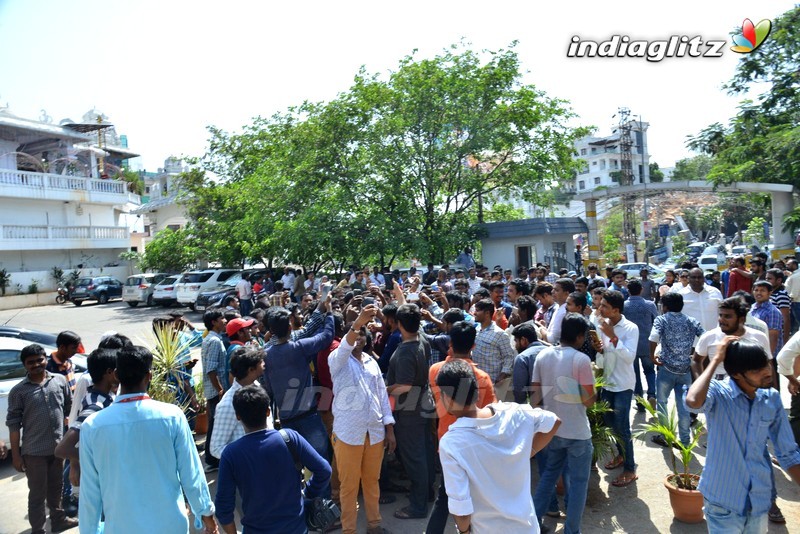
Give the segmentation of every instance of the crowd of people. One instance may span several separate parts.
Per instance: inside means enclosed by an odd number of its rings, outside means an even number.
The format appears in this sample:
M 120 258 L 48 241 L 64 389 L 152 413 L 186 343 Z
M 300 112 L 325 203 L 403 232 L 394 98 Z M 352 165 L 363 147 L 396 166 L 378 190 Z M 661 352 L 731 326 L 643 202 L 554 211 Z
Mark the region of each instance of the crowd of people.
M 670 395 L 677 408 L 680 443 L 690 444 L 697 412 L 706 415 L 709 451 L 701 483 L 709 532 L 764 532 L 767 520 L 785 522 L 777 505 L 772 460 L 800 484 L 800 333 L 800 271 L 794 258 L 767 265 L 767 258 L 733 259 L 728 270 L 713 278 L 691 263 L 670 271 L 659 285 L 644 271 L 628 281 L 625 271 L 588 264 L 585 273 L 552 270 L 546 263 L 518 270 L 484 268 L 467 251 L 458 258 L 462 267 L 385 272 L 378 268 L 355 268 L 335 279 L 285 268 L 280 280 L 267 273 L 241 282 L 221 307 L 206 311 L 197 329 L 179 313 L 153 321 L 157 331 L 167 329 L 180 341 L 181 355 L 171 374 L 175 403 L 154 402 L 148 395 L 154 355 L 121 334 L 109 331 L 88 358 L 88 373 L 76 378 L 70 359 L 82 342 L 75 332 L 62 332 L 52 355 L 34 343 L 21 352 L 27 375 L 9 394 L 8 418 L 14 467 L 28 476 L 29 518 L 33 533 L 45 532 L 47 504 L 54 533 L 79 525 L 82 532 L 188 532 L 187 508 L 206 532 L 237 532 L 236 512 L 245 532 L 307 532 L 306 509 L 319 502 L 334 501 L 342 515 L 331 527 L 355 534 L 360 490 L 369 534 L 385 533 L 379 508 L 404 494 L 408 501 L 393 512 L 396 519 L 427 518 L 427 533 L 443 533 L 451 515 L 459 532 L 539 532 L 545 515 L 564 521 L 564 533 L 580 533 L 591 471 L 597 469 L 587 408 L 601 398 L 611 407 L 604 420 L 619 439 L 613 455 L 603 460 L 615 487 L 626 487 L 638 480 L 630 412 L 654 408 L 658 417 L 667 417 Z M 203 394 L 209 421 L 202 463 L 191 433 L 199 403 L 192 380 L 192 346 L 200 346 Z M 777 392 L 779 372 L 787 378 L 792 395 L 791 426 Z M 205 475 L 217 469 L 217 492 L 212 502 Z M 653 435 L 653 442 L 669 447 L 661 435 Z M 540 479 L 531 491 L 532 469 Z M 564 488 L 563 510 L 556 493 Z

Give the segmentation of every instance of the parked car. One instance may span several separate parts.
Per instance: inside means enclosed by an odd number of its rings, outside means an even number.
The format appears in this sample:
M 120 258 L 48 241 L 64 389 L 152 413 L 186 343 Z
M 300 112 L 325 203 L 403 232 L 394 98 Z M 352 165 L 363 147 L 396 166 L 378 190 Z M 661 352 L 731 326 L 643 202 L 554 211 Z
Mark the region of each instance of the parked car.
M 235 287 L 241 280 L 243 276 L 252 281 L 252 276 L 266 273 L 265 270 L 246 269 L 231 276 L 226 280 L 217 286 L 204 290 L 199 293 L 195 302 L 195 311 L 204 311 L 210 308 L 221 305 L 225 297 L 236 293 Z
M 96 277 L 85 277 L 78 279 L 71 295 L 71 300 L 76 306 L 80 306 L 85 300 L 95 300 L 100 304 L 104 304 L 113 298 L 122 298 L 123 283 L 115 278 L 106 276 L 98 276 Z
M 686 252 L 690 259 L 694 259 L 698 258 L 709 245 L 707 242 L 703 241 L 701 242 L 695 242 L 688 245 Z
M 147 306 L 152 306 L 154 302 L 153 295 L 155 285 L 168 276 L 168 273 L 145 273 L 129 276 L 126 280 L 122 296 L 122 300 L 128 303 L 129 306 L 135 307 L 141 302 L 146 303 Z
M 721 263 L 718 254 L 709 254 L 700 256 L 697 261 L 698 267 L 704 271 L 712 271 L 719 270 L 720 266 L 724 267 L 726 263 L 724 259 Z
M 652 264 L 641 262 L 637 262 L 635 263 L 626 263 L 618 265 L 616 268 L 625 271 L 628 279 L 635 278 L 640 278 L 640 272 L 643 268 L 647 268 L 649 273 L 649 278 L 659 283 L 663 280 L 665 272 L 660 268 Z
M 0 337 L 0 420 L 6 421 L 8 406 L 8 395 L 11 389 L 25 377 L 26 371 L 20 359 L 21 350 L 35 341 L 24 339 L 14 339 L 10 337 Z M 71 358 L 75 368 L 75 374 L 86 372 L 86 355 L 76 355 Z M 0 440 L 4 440 L 8 445 L 9 439 L 9 433 L 8 428 L 4 423 L 0 428 Z M 49 354 L 56 350 L 55 345 L 42 345 Z M 50 334 L 55 339 L 55 335 Z
M 731 255 L 734 256 L 742 255 L 743 256 L 749 253 L 749 248 L 743 245 L 737 245 L 732 247 L 731 248 Z
M 192 271 L 182 274 L 180 279 L 176 286 L 177 302 L 194 310 L 196 300 L 201 291 L 217 286 L 232 276 L 240 272 L 238 269 L 210 269 L 201 271 Z
M 17 339 L 25 341 L 29 343 L 36 343 L 43 346 L 57 347 L 57 334 L 36 330 L 32 330 L 20 327 L 5 325 L 0 326 L 0 337 Z M 86 352 L 82 343 L 78 347 L 78 353 L 82 355 Z
M 163 279 L 153 286 L 152 300 L 154 304 L 157 304 L 166 307 L 168 307 L 177 303 L 177 292 L 175 286 L 181 275 L 172 275 Z

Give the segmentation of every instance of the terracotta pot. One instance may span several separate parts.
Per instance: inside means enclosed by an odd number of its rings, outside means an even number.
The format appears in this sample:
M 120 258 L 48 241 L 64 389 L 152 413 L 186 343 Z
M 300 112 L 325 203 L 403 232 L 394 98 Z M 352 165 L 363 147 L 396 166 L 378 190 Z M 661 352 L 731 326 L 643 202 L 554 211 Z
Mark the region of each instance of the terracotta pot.
M 196 414 L 195 425 L 195 434 L 206 434 L 208 430 L 208 416 L 207 412 L 203 411 L 203 412 Z
M 697 490 L 688 490 L 677 488 L 672 481 L 676 475 L 668 475 L 664 481 L 664 485 L 669 492 L 670 502 L 673 509 L 675 519 L 685 523 L 700 523 L 704 520 L 703 507 L 704 502 L 702 494 Z M 696 485 L 700 477 L 693 474 L 691 477 L 694 485 Z

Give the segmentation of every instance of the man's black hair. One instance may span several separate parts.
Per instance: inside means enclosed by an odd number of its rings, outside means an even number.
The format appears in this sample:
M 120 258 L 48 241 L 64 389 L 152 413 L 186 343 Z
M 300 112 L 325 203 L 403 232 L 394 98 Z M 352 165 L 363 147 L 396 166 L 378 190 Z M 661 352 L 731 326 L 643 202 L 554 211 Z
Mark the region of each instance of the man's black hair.
M 345 324 L 344 317 L 340 312 L 332 312 L 332 316 L 334 320 L 334 327 L 335 337 L 343 338 L 345 334 L 345 330 L 344 328 Z
M 662 307 L 666 308 L 670 312 L 674 312 L 678 313 L 682 311 L 684 304 L 683 296 L 676 292 L 669 292 L 661 297 L 661 303 Z M 720 304 L 720 308 L 722 308 L 722 304 Z
M 461 308 L 464 304 L 464 300 L 463 293 L 459 291 L 448 291 L 445 295 L 447 301 L 450 308 L 456 307 Z
M 45 349 L 39 345 L 34 343 L 26 346 L 21 350 L 20 355 L 20 361 L 24 364 L 27 359 L 33 356 L 41 357 L 42 356 L 47 356 Z
M 219 320 L 224 314 L 219 310 L 215 309 L 206 311 L 203 316 L 203 320 L 205 328 L 209 331 L 213 330 L 213 323 Z
M 117 350 L 103 349 L 96 349 L 87 357 L 87 368 L 92 380 L 94 384 L 98 384 L 102 381 L 103 377 L 109 369 L 113 371 L 117 365 Z
M 281 291 L 284 289 L 282 281 L 275 281 L 273 285 L 274 291 L 276 293 Z
M 587 287 L 587 292 L 592 292 L 596 289 L 606 289 L 606 287 L 601 279 L 596 279 L 592 281 L 591 281 Z
M 242 346 L 234 350 L 230 359 L 230 370 L 236 380 L 241 380 L 245 378 L 251 368 L 258 366 L 263 359 L 263 353 L 260 348 Z
M 766 350 L 759 344 L 750 340 L 739 338 L 741 339 L 731 341 L 727 347 L 724 363 L 725 370 L 729 376 L 734 377 L 734 375 L 744 373 L 748 371 L 760 370 L 768 365 L 769 359 Z
M 440 369 L 436 377 L 436 383 L 439 387 L 442 394 L 459 403 L 464 405 L 465 407 L 473 404 L 477 401 L 478 393 L 478 386 L 474 373 L 470 364 L 462 359 L 455 359 L 445 363 Z
M 627 272 L 617 268 L 613 269 L 612 269 L 610 278 L 611 276 L 612 280 L 614 277 L 618 275 L 623 275 L 626 279 L 627 277 Z
M 774 277 L 780 280 L 780 284 L 779 285 L 783 284 L 786 278 L 785 273 L 782 269 L 778 268 L 772 268 L 768 270 L 767 270 L 766 274 L 770 274 Z
M 228 295 L 223 299 L 222 306 L 226 307 L 230 305 L 234 300 L 238 300 L 238 297 L 235 295 Z
M 529 295 L 524 295 L 519 297 L 517 301 L 517 307 L 520 311 L 524 311 L 529 319 L 533 319 L 537 309 L 537 304 L 533 297 Z
M 235 413 L 245 427 L 252 428 L 258 428 L 266 425 L 267 413 L 270 406 L 270 397 L 264 388 L 257 384 L 251 384 L 240 389 L 234 394 L 232 403 L 234 408 Z
M 483 298 L 488 298 L 490 297 L 490 293 L 488 289 L 484 287 L 482 287 L 478 289 L 473 293 L 473 296 L 476 295 L 480 296 L 483 300 Z
M 133 346 L 132 341 L 127 336 L 120 334 L 115 334 L 109 336 L 99 342 L 98 349 L 105 349 L 118 350 L 127 347 Z
M 499 288 L 503 289 L 505 284 L 501 281 L 494 281 L 489 284 L 489 289 L 492 293 L 495 289 Z
M 553 287 L 550 283 L 546 282 L 542 282 L 537 284 L 533 294 L 539 296 L 545 294 L 551 295 L 552 293 Z
M 81 343 L 81 339 L 79 335 L 72 331 L 67 330 L 59 333 L 56 340 L 56 346 L 59 348 L 65 346 L 79 345 Z
M 508 284 L 515 286 L 517 292 L 523 295 L 530 295 L 532 290 L 531 285 L 527 280 L 518 279 L 514 279 Z
M 397 316 L 398 306 L 395 304 L 391 303 L 384 306 L 381 311 L 385 318 L 390 318 L 396 320 Z
M 487 298 L 486 298 L 476 302 L 475 307 L 476 311 L 483 311 L 493 313 L 495 309 L 494 302 Z
M 561 334 L 561 344 L 574 344 L 579 337 L 580 336 L 585 334 L 589 324 L 588 320 L 583 315 L 576 313 L 567 313 L 563 318 Z
M 753 299 L 753 304 L 755 301 L 751 294 L 748 293 L 743 290 L 735 291 L 732 296 L 722 301 L 719 305 L 719 309 L 726 309 L 733 310 L 738 319 L 746 316 L 752 303 L 750 303 L 740 294 L 740 291 Z
M 138 386 L 145 378 L 147 374 L 152 368 L 153 356 L 151 352 L 146 348 L 141 346 L 134 346 L 121 349 L 117 355 L 116 373 L 121 385 L 127 389 L 132 389 Z
M 452 326 L 449 333 L 452 349 L 455 354 L 469 354 L 474 345 L 477 332 L 475 326 L 471 323 L 462 320 L 455 323 Z
M 232 321 L 233 319 L 240 318 L 241 316 L 239 312 L 234 310 L 224 310 L 223 312 L 223 316 L 226 320 L 228 322 Z
M 451 309 L 444 313 L 441 319 L 444 322 L 450 324 L 454 324 L 461 321 L 464 321 L 465 318 L 463 310 L 459 309 Z
M 628 281 L 627 288 L 631 296 L 639 296 L 641 293 L 643 288 L 641 282 L 636 279 Z
M 269 330 L 274 337 L 281 339 L 289 335 L 290 329 L 290 312 L 288 309 L 281 307 L 271 307 L 267 313 L 267 322 Z
M 538 341 L 538 337 L 535 326 L 529 322 L 525 322 L 515 327 L 511 334 L 516 338 L 525 338 L 531 343 Z
M 421 321 L 421 313 L 419 307 L 414 304 L 404 304 L 398 308 L 396 316 L 398 323 L 402 326 L 404 330 L 412 334 L 418 333 Z
M 759 287 L 763 287 L 767 289 L 771 294 L 773 290 L 773 285 L 769 282 L 765 280 L 760 280 L 753 283 L 752 287 L 754 288 Z
M 621 292 L 614 290 L 606 290 L 602 298 L 613 308 L 618 309 L 621 313 L 624 308 L 624 298 Z
M 574 281 L 570 278 L 560 278 L 555 281 L 555 285 L 559 285 L 563 292 L 571 293 L 575 291 L 575 286 Z
M 589 280 L 587 277 L 583 276 L 578 276 L 574 281 L 575 284 L 583 284 L 587 286 L 587 289 L 589 284 Z
M 570 293 L 568 297 L 572 299 L 574 304 L 580 307 L 581 310 L 584 310 L 588 304 L 588 300 L 586 294 L 575 291 Z

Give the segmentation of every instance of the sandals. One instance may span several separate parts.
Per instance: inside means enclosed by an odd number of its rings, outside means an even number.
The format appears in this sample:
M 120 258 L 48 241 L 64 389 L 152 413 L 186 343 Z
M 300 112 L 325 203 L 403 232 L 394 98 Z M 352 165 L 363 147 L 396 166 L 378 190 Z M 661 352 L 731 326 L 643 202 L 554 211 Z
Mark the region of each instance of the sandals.
M 768 513 L 768 517 L 769 521 L 778 524 L 785 524 L 786 520 L 781 511 L 774 502 L 771 508 Z
M 616 479 L 611 482 L 612 485 L 616 487 L 623 487 L 627 486 L 638 479 L 638 475 L 634 474 L 628 476 L 622 475 Z
M 624 459 L 620 456 L 613 458 L 610 462 L 609 462 L 604 465 L 605 469 L 610 470 L 616 469 L 617 468 L 623 465 L 624 461 Z
M 396 500 L 396 496 L 392 495 L 381 495 L 379 498 L 379 504 L 383 505 L 384 504 L 390 504 L 395 502 Z
M 401 519 L 418 519 L 427 517 L 427 513 L 414 513 L 409 506 L 403 508 L 399 509 L 394 512 L 394 517 Z

